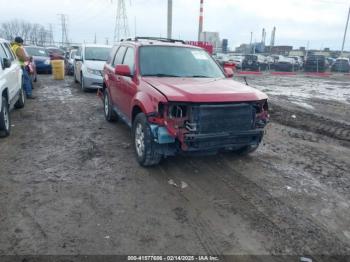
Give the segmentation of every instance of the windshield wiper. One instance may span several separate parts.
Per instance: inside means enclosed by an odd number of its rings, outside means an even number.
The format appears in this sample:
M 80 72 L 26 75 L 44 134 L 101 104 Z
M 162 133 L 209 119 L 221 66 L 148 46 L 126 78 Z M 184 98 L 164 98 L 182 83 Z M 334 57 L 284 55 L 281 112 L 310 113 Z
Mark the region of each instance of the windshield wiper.
M 186 76 L 184 77 L 191 78 L 213 78 L 213 77 L 205 75 L 188 75 L 190 76 Z
M 163 77 L 182 77 L 178 75 L 166 74 L 143 74 L 145 75 L 141 75 L 146 77 L 148 76 Z
M 90 58 L 92 59 L 87 59 L 85 60 L 94 61 L 106 61 L 102 59 L 98 59 Z

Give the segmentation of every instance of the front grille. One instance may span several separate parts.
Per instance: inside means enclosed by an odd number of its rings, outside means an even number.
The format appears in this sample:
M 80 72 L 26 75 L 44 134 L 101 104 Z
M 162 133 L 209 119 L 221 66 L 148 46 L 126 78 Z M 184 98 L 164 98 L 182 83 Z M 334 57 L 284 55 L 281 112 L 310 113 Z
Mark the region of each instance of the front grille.
M 207 105 L 195 105 L 191 107 L 190 121 L 187 124 L 188 129 L 193 133 L 202 134 L 218 133 L 227 132 L 231 133 L 250 130 L 253 128 L 255 120 L 255 110 L 252 104 L 244 103 L 239 103 L 239 104 Z

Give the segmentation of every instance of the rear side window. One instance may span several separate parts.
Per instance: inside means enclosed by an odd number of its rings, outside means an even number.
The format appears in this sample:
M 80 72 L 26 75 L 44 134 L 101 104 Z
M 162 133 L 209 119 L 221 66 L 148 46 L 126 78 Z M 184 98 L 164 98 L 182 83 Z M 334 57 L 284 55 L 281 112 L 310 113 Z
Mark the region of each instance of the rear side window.
M 126 47 L 125 46 L 121 46 L 118 50 L 114 59 L 112 66 L 114 67 L 118 64 L 122 64 L 125 52 L 126 51 Z
M 135 57 L 134 53 L 134 49 L 132 48 L 128 48 L 125 55 L 123 63 L 124 65 L 128 65 L 130 69 L 132 74 L 134 73 Z

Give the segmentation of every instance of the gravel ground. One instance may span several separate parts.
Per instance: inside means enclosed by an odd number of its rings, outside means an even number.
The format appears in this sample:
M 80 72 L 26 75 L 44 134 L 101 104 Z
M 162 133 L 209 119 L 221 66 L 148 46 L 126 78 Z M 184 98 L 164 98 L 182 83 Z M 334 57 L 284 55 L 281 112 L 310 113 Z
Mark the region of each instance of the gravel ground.
M 135 160 L 131 140 L 130 130 L 122 123 L 109 123 L 104 120 L 102 103 L 93 92 L 83 93 L 70 77 L 63 81 L 53 81 L 50 76 L 40 76 L 35 90 L 36 100 L 28 101 L 25 109 L 12 112 L 13 127 L 11 136 L 0 141 L 0 255 L 64 255 L 163 254 L 308 255 L 322 261 L 331 261 L 320 255 L 350 255 L 350 150 L 349 97 L 325 99 L 324 95 L 304 96 L 302 102 L 312 106 L 308 107 L 298 104 L 287 94 L 272 92 L 276 78 L 255 77 L 249 80 L 250 84 L 270 93 L 272 118 L 262 145 L 255 153 L 244 158 L 229 153 L 205 157 L 170 157 L 159 166 L 147 169 L 139 167 Z M 317 81 L 334 81 L 328 85 L 336 89 L 349 88 L 349 79 L 327 80 L 302 78 L 304 85 Z M 285 77 L 283 82 L 289 90 L 295 85 L 295 80 Z

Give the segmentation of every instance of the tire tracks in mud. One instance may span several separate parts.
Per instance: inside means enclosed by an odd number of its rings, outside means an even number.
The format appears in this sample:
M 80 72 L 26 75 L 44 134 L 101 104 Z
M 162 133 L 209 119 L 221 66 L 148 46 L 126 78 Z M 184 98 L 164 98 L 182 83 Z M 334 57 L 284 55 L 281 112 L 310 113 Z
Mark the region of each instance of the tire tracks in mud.
M 196 160 L 188 160 L 183 166 L 179 167 L 177 172 L 171 172 L 175 167 L 166 168 L 168 172 L 164 171 L 167 175 L 178 180 L 184 179 L 190 184 L 189 193 L 185 189 L 179 191 L 182 196 L 187 199 L 188 203 L 186 210 L 196 209 L 198 205 L 202 205 L 207 201 L 206 208 L 215 210 L 218 216 L 228 216 L 232 220 L 236 216 L 241 218 L 242 225 L 233 225 L 234 231 L 239 231 L 239 227 L 248 227 L 244 238 L 248 238 L 257 234 L 265 238 L 259 240 L 259 236 L 253 240 L 259 242 L 263 246 L 260 252 L 274 254 L 346 254 L 350 252 L 350 246 L 344 242 L 322 225 L 314 221 L 305 213 L 273 196 L 269 192 L 246 177 L 238 171 L 230 167 L 226 162 L 230 160 L 218 157 L 214 161 Z M 220 231 L 219 220 L 207 216 L 203 213 L 192 214 L 189 224 L 198 235 L 199 240 L 205 250 L 212 253 L 217 251 L 221 254 L 237 248 L 240 244 L 231 239 Z M 199 170 L 197 174 L 188 176 L 195 170 Z M 238 240 L 242 240 L 242 235 L 238 235 Z M 224 209 L 226 214 L 221 214 Z M 208 221 L 208 223 L 201 222 Z
M 344 252 L 348 253 L 350 250 L 350 246 L 345 244 L 321 225 L 317 224 L 301 211 L 274 197 L 266 190 L 246 177 L 240 172 L 234 169 L 225 163 L 229 159 L 225 158 L 214 167 L 204 162 L 201 164 L 208 170 L 210 170 L 211 174 L 220 180 L 235 193 L 240 197 L 243 206 L 249 206 L 254 209 L 255 216 L 248 217 L 253 221 L 252 226 L 258 231 L 262 229 L 261 225 L 263 225 L 263 234 L 269 234 L 274 243 L 274 249 L 270 251 L 274 254 L 281 252 L 286 253 L 285 248 L 290 249 L 289 252 L 300 254 L 303 253 L 333 252 L 338 254 Z M 321 245 L 319 241 L 324 241 Z M 249 209 L 246 209 L 246 214 Z
M 319 135 L 311 133 L 301 133 L 289 129 L 282 126 L 275 126 L 275 131 L 281 132 L 281 134 L 286 134 L 293 138 L 296 137 L 300 137 L 305 143 L 301 141 L 293 143 L 279 139 L 279 143 L 275 143 L 268 137 L 265 141 L 269 150 L 283 158 L 289 164 L 305 172 L 309 173 L 320 181 L 320 183 L 325 184 L 329 186 L 338 193 L 350 196 L 350 162 L 345 162 L 344 160 L 334 157 L 332 153 L 326 151 L 316 146 L 317 144 L 322 143 L 326 149 L 329 142 L 331 142 L 323 138 Z
M 270 112 L 272 121 L 275 121 L 284 125 L 293 127 L 307 131 L 309 131 L 323 135 L 343 141 L 345 145 L 350 146 L 350 124 L 333 120 L 329 118 L 315 114 L 305 112 L 298 110 L 291 110 L 276 104 L 277 103 L 271 103 L 271 108 Z M 294 115 L 296 117 L 291 117 Z

